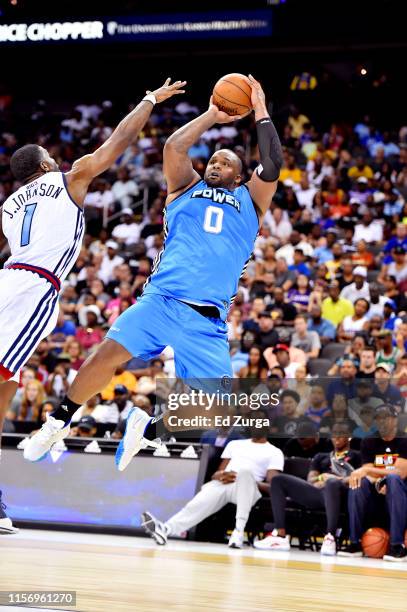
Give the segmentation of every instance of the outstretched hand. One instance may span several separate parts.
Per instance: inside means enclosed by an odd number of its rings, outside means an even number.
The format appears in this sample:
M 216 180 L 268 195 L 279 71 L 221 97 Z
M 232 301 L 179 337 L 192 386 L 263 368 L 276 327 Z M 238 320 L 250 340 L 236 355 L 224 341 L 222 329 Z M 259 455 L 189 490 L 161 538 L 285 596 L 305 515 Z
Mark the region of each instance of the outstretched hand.
M 213 95 L 210 99 L 209 110 L 214 113 L 214 122 L 220 124 L 225 124 L 234 122 L 247 116 L 251 111 L 242 115 L 230 115 L 225 112 L 220 110 L 213 101 Z
M 252 88 L 251 101 L 254 110 L 261 111 L 266 110 L 266 114 L 267 113 L 266 100 L 264 91 L 260 83 L 250 74 L 249 74 L 248 78 L 248 82 Z
M 171 79 L 167 78 L 163 85 L 159 88 L 153 91 L 147 90 L 145 94 L 152 94 L 156 97 L 157 103 L 162 102 L 174 95 L 186 93 L 184 89 L 182 89 L 186 84 L 188 82 L 178 80 L 171 84 Z

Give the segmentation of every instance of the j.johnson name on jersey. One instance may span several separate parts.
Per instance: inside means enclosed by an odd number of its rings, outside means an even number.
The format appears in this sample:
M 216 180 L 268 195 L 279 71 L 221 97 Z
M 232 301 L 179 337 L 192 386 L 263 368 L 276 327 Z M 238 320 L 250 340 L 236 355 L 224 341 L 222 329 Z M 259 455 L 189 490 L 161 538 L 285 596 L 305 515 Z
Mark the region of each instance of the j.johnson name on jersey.
M 192 193 L 191 198 L 204 198 L 209 199 L 216 203 L 223 204 L 225 203 L 233 206 L 240 213 L 240 203 L 233 195 L 225 193 L 223 190 L 219 190 L 216 188 L 206 188 L 204 189 L 197 189 Z
M 11 202 L 14 202 L 15 206 L 11 204 L 12 210 L 9 210 L 3 207 L 3 211 L 11 218 L 29 201 L 34 197 L 50 197 L 57 199 L 63 190 L 63 187 L 52 184 L 40 183 L 35 182 L 28 185 L 25 191 L 21 191 L 11 198 Z

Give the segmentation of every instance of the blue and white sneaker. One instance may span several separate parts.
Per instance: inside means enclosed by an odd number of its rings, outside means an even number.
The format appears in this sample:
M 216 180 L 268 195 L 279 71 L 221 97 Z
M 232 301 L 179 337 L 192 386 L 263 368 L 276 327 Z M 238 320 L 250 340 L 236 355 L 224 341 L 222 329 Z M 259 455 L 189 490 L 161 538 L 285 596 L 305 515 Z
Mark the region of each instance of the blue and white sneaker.
M 19 529 L 13 526 L 11 519 L 7 515 L 5 511 L 6 505 L 2 501 L 2 491 L 0 491 L 0 534 L 5 535 L 18 533 Z
M 38 461 L 45 457 L 49 450 L 58 442 L 68 436 L 70 430 L 69 423 L 66 423 L 62 420 L 58 420 L 47 414 L 46 421 L 42 426 L 41 429 L 30 438 L 24 449 L 24 457 L 25 459 L 33 462 Z
M 161 444 L 160 440 L 152 441 L 143 437 L 146 428 L 149 422 L 153 420 L 145 411 L 135 406 L 130 412 L 127 418 L 126 429 L 123 438 L 120 443 L 116 452 L 115 461 L 119 471 L 123 471 L 130 463 L 132 458 L 142 449 L 151 446 L 157 449 Z

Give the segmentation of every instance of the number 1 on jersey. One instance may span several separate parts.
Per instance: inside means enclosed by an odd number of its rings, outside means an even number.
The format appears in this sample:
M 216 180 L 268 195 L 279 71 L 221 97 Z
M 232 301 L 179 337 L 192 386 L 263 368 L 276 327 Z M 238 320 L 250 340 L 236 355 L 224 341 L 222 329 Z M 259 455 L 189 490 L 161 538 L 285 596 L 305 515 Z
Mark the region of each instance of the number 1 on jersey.
M 211 233 L 218 234 L 221 232 L 224 212 L 221 208 L 214 206 L 208 206 L 206 209 L 203 227 L 206 232 Z
M 30 241 L 30 234 L 32 221 L 33 217 L 37 204 L 36 203 L 32 204 L 25 205 L 25 212 L 22 226 L 21 237 L 21 242 L 20 246 L 27 246 Z

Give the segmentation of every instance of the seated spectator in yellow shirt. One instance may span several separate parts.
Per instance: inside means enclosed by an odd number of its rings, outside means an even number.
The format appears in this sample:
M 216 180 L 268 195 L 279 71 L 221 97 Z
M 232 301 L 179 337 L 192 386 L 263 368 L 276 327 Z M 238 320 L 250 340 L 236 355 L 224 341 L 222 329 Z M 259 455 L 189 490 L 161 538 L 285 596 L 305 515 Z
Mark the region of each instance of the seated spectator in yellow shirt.
M 322 301 L 322 317 L 326 319 L 336 326 L 340 324 L 346 316 L 353 315 L 354 311 L 353 304 L 348 300 L 340 297 L 340 287 L 338 281 L 333 281 L 329 286 L 329 296 Z
M 365 163 L 365 159 L 361 156 L 356 158 L 354 166 L 350 167 L 348 174 L 349 177 L 356 180 L 361 177 L 364 177 L 368 179 L 373 178 L 374 174 L 372 168 Z
M 303 133 L 304 129 L 304 125 L 310 122 L 308 117 L 300 113 L 298 107 L 292 106 L 290 110 L 290 114 L 288 120 L 288 124 L 291 129 L 291 134 L 293 138 L 300 138 Z
M 297 167 L 296 162 L 295 156 L 291 154 L 287 156 L 285 165 L 281 170 L 279 180 L 284 183 L 286 180 L 290 180 L 296 183 L 300 184 L 302 177 L 302 173 L 301 169 Z
M 115 372 L 115 374 L 110 382 L 101 393 L 102 399 L 106 401 L 110 401 L 114 399 L 114 389 L 116 385 L 122 385 L 126 387 L 130 393 L 135 392 L 137 388 L 137 380 L 135 376 L 129 371 L 125 371 L 123 367 L 118 367 Z

